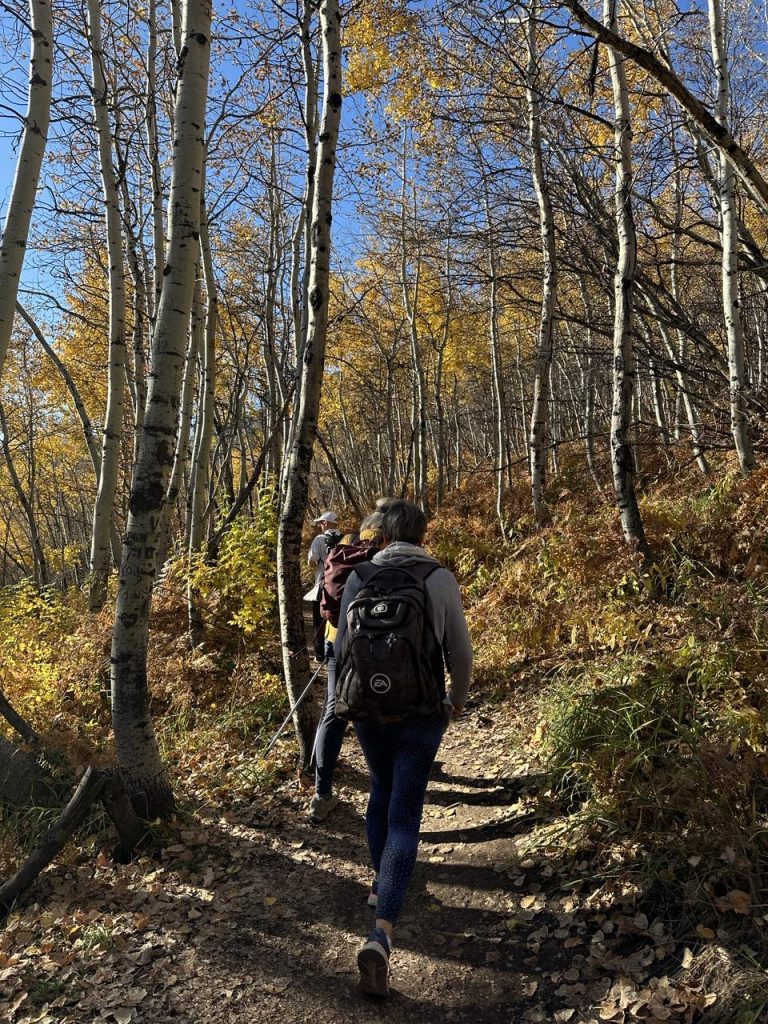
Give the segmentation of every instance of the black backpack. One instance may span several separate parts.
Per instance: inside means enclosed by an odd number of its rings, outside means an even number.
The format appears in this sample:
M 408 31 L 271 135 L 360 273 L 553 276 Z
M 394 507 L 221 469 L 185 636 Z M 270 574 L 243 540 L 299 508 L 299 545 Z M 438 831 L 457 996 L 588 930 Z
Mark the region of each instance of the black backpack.
M 367 561 L 354 567 L 363 584 L 347 609 L 347 626 L 337 675 L 335 708 L 337 716 L 350 720 L 392 722 L 440 714 L 445 694 L 445 681 L 443 655 L 430 618 L 425 581 L 439 566 L 422 562 L 407 566 L 381 566 Z
M 336 546 L 341 542 L 343 535 L 340 531 L 334 529 L 331 529 L 324 531 L 323 536 L 325 540 L 326 549 L 325 560 L 329 556 Z

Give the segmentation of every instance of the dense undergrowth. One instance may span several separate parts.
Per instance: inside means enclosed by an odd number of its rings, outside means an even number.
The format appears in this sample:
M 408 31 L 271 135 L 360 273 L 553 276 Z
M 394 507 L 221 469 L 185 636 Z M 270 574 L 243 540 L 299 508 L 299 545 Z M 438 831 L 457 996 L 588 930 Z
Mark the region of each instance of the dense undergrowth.
M 155 592 L 148 664 L 151 707 L 158 738 L 183 809 L 252 792 L 286 768 L 279 755 L 268 763 L 259 755 L 265 734 L 283 716 L 285 698 L 276 630 L 275 559 L 276 515 L 272 495 L 263 496 L 253 518 L 239 518 L 225 537 L 216 566 L 197 561 L 190 567 L 181 559 L 171 559 Z M 62 593 L 52 587 L 40 593 L 29 581 L 0 591 L 0 688 L 41 737 L 41 746 L 75 777 L 88 764 L 108 764 L 114 760 L 111 738 L 110 688 L 111 600 L 101 614 L 89 614 L 85 594 L 77 589 Z M 36 811 L 6 814 L 6 827 L 0 831 L 0 868 L 16 859 L 19 845 L 29 847 L 52 816 Z M 187 594 L 192 587 L 202 613 L 205 641 L 192 648 L 187 627 Z
M 518 716 L 520 740 L 549 775 L 545 800 L 560 808 L 556 823 L 537 828 L 530 843 L 569 850 L 596 849 L 599 883 L 620 875 L 694 943 L 716 941 L 748 958 L 764 955 L 768 867 L 768 468 L 745 480 L 722 470 L 716 478 L 660 475 L 640 504 L 655 561 L 646 567 L 623 544 L 611 495 L 599 493 L 579 464 L 565 461 L 549 492 L 550 523 L 535 531 L 524 482 L 508 498 L 507 542 L 500 541 L 491 489 L 473 484 L 452 495 L 430 527 L 429 546 L 459 574 L 476 647 L 476 690 Z M 149 680 L 159 736 L 183 803 L 241 799 L 289 768 L 290 744 L 269 763 L 260 756 L 271 729 L 285 711 L 274 616 L 274 504 L 265 500 L 255 522 L 240 521 L 225 541 L 218 567 L 172 563 L 155 598 Z M 109 612 L 92 617 L 80 592 L 39 594 L 27 583 L 0 593 L 0 674 L 4 691 L 44 737 L 74 765 L 109 759 Z M 204 602 L 205 642 L 191 650 L 184 625 L 188 582 Z M 18 854 L 19 835 L 5 831 L 4 860 Z
M 675 919 L 678 932 L 696 942 L 718 941 L 749 958 L 765 958 L 768 882 L 768 470 L 762 469 L 746 481 L 730 473 L 710 482 L 688 475 L 656 482 L 640 505 L 655 561 L 647 568 L 623 545 L 613 503 L 602 499 L 588 479 L 567 467 L 554 484 L 550 524 L 538 533 L 526 530 L 525 490 L 512 497 L 521 514 L 510 521 L 517 538 L 502 548 L 494 536 L 492 507 L 480 508 L 468 497 L 434 531 L 435 548 L 455 566 L 467 595 L 477 655 L 476 682 L 503 704 L 523 702 L 526 712 L 519 734 L 548 773 L 552 797 L 568 813 L 532 837 L 535 845 L 598 849 L 603 875 L 634 879 L 650 908 Z

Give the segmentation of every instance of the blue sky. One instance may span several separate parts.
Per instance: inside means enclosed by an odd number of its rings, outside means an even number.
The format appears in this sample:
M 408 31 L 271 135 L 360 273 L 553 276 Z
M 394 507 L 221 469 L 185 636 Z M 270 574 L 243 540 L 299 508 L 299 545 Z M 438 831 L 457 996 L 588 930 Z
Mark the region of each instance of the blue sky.
M 16 150 L 19 134 L 19 116 L 25 109 L 28 53 L 28 42 L 25 31 L 6 10 L 0 9 L 0 46 L 3 51 L 3 96 L 0 105 L 0 214 L 4 215 L 16 161 Z M 339 199 L 335 212 L 334 235 L 337 250 L 344 250 L 345 263 L 349 261 L 360 247 L 362 234 L 368 228 L 358 215 L 356 207 L 366 199 L 358 190 L 367 186 L 354 175 L 354 159 L 365 156 L 365 142 L 356 132 L 356 125 L 363 116 L 363 103 L 358 97 L 346 97 L 344 103 L 337 194 Z M 34 286 L 36 266 L 42 265 L 31 250 L 25 268 L 25 284 Z M 254 13 L 260 2 L 247 0 L 235 0 L 234 7 L 230 1 L 226 10 Z M 214 61 L 217 71 L 228 79 L 236 73 L 234 66 L 216 57 L 216 45 L 214 40 Z M 706 18 L 706 9 L 692 0 L 681 0 L 677 6 L 688 14 L 698 10 L 698 18 Z M 274 8 L 270 0 L 262 0 L 265 27 L 274 26 Z M 44 213 L 39 207 L 35 219 L 35 233 L 45 232 Z M 216 5 L 220 13 L 219 24 L 221 31 L 225 24 L 225 7 L 217 0 Z M 416 0 L 414 6 L 430 8 L 430 0 Z M 67 41 L 60 38 L 60 58 L 66 49 Z M 61 135 L 63 128 L 54 126 L 52 136 Z M 72 80 L 71 65 L 65 74 Z

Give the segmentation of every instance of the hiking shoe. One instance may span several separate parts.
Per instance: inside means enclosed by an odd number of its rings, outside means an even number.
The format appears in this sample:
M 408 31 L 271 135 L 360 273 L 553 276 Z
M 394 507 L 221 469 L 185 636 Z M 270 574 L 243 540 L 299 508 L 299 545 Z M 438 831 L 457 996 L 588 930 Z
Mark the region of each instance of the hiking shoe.
M 390 993 L 389 984 L 389 975 L 390 941 L 384 931 L 379 928 L 374 928 L 369 935 L 367 941 L 358 954 L 357 959 L 360 976 L 359 986 L 362 992 L 368 995 L 383 997 L 388 997 Z
M 324 822 L 339 803 L 338 796 L 331 794 L 326 797 L 315 794 L 312 798 L 309 809 L 309 816 L 312 823 L 317 824 Z
M 367 904 L 369 907 L 376 908 L 378 900 L 378 891 L 379 883 L 378 879 L 374 878 L 371 883 L 371 888 L 367 900 Z

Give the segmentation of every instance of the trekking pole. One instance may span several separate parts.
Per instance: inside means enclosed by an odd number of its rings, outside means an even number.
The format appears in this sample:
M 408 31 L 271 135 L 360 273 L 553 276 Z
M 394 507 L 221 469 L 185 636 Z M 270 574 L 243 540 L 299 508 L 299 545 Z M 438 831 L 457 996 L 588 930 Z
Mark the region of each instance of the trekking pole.
M 290 709 L 287 715 L 262 756 L 266 757 L 274 746 L 277 740 L 283 732 L 295 712 L 306 696 L 325 663 L 324 658 L 310 679 L 304 690 L 295 703 Z

